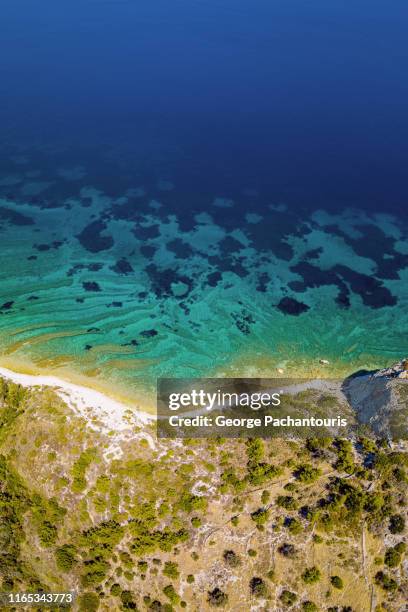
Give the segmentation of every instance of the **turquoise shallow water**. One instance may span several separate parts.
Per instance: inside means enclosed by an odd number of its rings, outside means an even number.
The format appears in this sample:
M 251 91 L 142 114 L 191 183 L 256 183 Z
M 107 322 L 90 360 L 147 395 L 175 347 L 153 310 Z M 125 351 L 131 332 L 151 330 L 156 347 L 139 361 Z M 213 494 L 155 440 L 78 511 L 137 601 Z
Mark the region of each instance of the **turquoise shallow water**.
M 407 3 L 339 2 L 272 2 L 133 0 L 41 0 L 3 0 L 0 70 L 0 364 L 18 369 L 47 371 L 133 398 L 154 388 L 157 376 L 274 375 L 279 368 L 286 374 L 336 375 L 362 368 L 380 367 L 408 355 L 408 232 L 406 162 L 408 155 L 408 82 L 405 75 Z
M 113 389 L 130 397 L 153 388 L 158 376 L 273 375 L 278 367 L 288 372 L 333 374 L 363 367 L 383 366 L 408 354 L 408 230 L 395 214 L 351 208 L 316 207 L 308 209 L 273 201 L 251 187 L 235 193 L 209 193 L 188 199 L 171 175 L 130 181 L 115 193 L 94 182 L 85 165 L 39 167 L 22 151 L 12 157 L 12 168 L 0 176 L 0 229 L 1 251 L 0 288 L 0 363 L 49 370 Z M 321 358 L 331 361 L 325 370 L 318 365 Z

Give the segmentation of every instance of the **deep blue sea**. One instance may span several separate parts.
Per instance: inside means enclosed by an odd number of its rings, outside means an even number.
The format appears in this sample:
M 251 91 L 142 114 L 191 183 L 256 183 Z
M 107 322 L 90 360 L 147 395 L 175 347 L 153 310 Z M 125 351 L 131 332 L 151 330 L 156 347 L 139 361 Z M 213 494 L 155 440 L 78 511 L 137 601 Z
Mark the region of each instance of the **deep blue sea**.
M 406 77 L 408 4 L 400 0 L 389 3 L 376 0 L 335 1 L 221 0 L 58 0 L 1 0 L 0 109 L 2 140 L 27 142 L 31 139 L 53 145 L 61 143 L 91 150 L 99 147 L 118 146 L 127 162 L 144 151 L 171 165 L 193 187 L 199 179 L 206 185 L 227 191 L 253 184 L 272 198 L 313 205 L 331 202 L 379 207 L 406 204 L 406 165 L 408 149 L 408 81 Z
M 40 0 L 2 0 L 0 10 L 0 305 L 1 360 L 78 373 L 101 380 L 126 380 L 126 386 L 161 375 L 268 372 L 277 365 L 290 369 L 319 361 L 322 356 L 345 367 L 380 365 L 408 354 L 408 255 L 407 228 L 408 78 L 407 2 L 316 0 Z

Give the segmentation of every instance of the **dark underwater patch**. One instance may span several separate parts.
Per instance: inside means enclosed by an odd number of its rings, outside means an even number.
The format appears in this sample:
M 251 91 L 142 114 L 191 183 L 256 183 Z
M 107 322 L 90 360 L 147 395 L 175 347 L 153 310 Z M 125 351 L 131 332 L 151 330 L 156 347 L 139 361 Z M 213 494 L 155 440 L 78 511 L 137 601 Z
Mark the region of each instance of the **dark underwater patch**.
M 373 276 L 369 276 L 352 270 L 346 266 L 338 264 L 327 270 L 323 270 L 307 262 L 301 262 L 295 266 L 291 267 L 292 271 L 297 273 L 302 277 L 302 281 L 292 281 L 288 286 L 293 290 L 299 292 L 303 292 L 308 288 L 314 288 L 331 285 L 336 285 L 339 289 L 339 293 L 336 300 L 339 305 L 346 308 L 350 305 L 349 296 L 349 290 L 360 296 L 364 304 L 372 308 L 381 308 L 387 306 L 391 306 L 397 304 L 397 299 L 387 288 L 383 286 L 382 282 Z
M 268 212 L 260 223 L 250 225 L 244 229 L 252 240 L 257 251 L 266 251 L 271 252 L 278 258 L 289 262 L 293 257 L 294 253 L 293 248 L 286 242 L 286 238 L 291 235 L 303 235 L 307 230 L 306 226 L 301 225 L 299 228 L 299 221 L 294 215 L 286 212 L 279 212 L 275 211 L 271 213 Z
M 126 275 L 134 271 L 133 268 L 126 258 L 122 258 L 116 262 L 114 266 L 111 267 L 112 270 L 118 274 Z
M 238 314 L 233 314 L 232 316 L 234 320 L 235 325 L 240 332 L 245 335 L 249 335 L 251 330 L 251 325 L 255 323 L 255 320 L 251 314 L 245 313 Z
M 153 256 L 156 250 L 156 247 L 149 245 L 143 245 L 140 247 L 140 251 L 143 256 L 148 259 L 151 259 Z
M 122 346 L 138 346 L 139 344 L 139 342 L 135 339 L 133 339 L 130 341 L 122 344 Z
M 158 333 L 155 329 L 147 329 L 149 330 L 144 330 L 141 332 L 140 333 L 141 336 L 145 338 L 150 338 L 155 336 L 159 334 Z
M 114 219 L 121 219 L 129 221 L 134 221 L 140 217 L 141 210 L 146 208 L 146 204 L 142 198 L 129 198 L 128 201 L 120 204 L 116 204 L 110 207 L 109 211 Z
M 158 297 L 165 297 L 173 294 L 172 289 L 172 284 L 176 284 L 180 282 L 184 283 L 188 288 L 187 293 L 191 290 L 192 283 L 191 279 L 183 275 L 178 274 L 175 270 L 168 268 L 161 270 L 154 264 L 149 264 L 145 269 L 145 270 L 149 277 L 151 283 L 152 289 Z
M 257 284 L 256 289 L 258 291 L 264 294 L 267 290 L 267 284 L 269 283 L 270 279 L 269 275 L 265 272 L 264 272 L 259 275 Z
M 345 280 L 349 284 L 352 291 L 357 294 L 360 295 L 365 305 L 375 309 L 382 308 L 388 306 L 393 306 L 397 304 L 397 299 L 387 288 L 383 286 L 382 282 L 372 276 L 368 276 L 354 271 L 344 266 L 338 265 L 333 268 L 333 271 Z
M 71 277 L 75 274 L 84 270 L 86 270 L 90 272 L 97 272 L 101 270 L 103 268 L 104 264 L 94 262 L 96 263 L 86 264 L 76 264 L 70 268 L 67 272 L 67 277 Z
M 318 248 L 310 250 L 304 254 L 304 258 L 305 260 L 316 259 L 323 253 L 323 249 L 322 247 L 318 247 Z
M 93 281 L 86 281 L 82 283 L 82 285 L 85 291 L 90 292 L 99 292 L 101 291 L 101 287 L 100 286 L 97 282 Z
M 5 221 L 17 226 L 23 226 L 34 225 L 34 221 L 32 218 L 11 209 L 4 207 L 0 207 L 0 220 Z
M 298 316 L 308 311 L 310 308 L 309 306 L 293 298 L 287 297 L 282 298 L 277 307 L 280 311 L 287 315 Z
M 14 304 L 14 301 L 7 301 L 0 306 L 0 310 L 4 311 L 9 310 L 11 309 Z
M 342 237 L 347 244 L 352 247 L 355 253 L 359 256 L 371 259 L 376 263 L 377 268 L 376 277 L 383 279 L 397 280 L 399 277 L 398 271 L 408 267 L 408 255 L 400 253 L 395 250 L 395 238 L 384 233 L 379 226 L 368 224 L 363 226 L 359 226 L 358 230 L 364 235 L 360 238 L 355 238 L 351 237 L 336 226 L 331 226 L 324 229 Z
M 167 243 L 166 248 L 175 254 L 177 258 L 186 259 L 192 256 L 194 252 L 190 245 L 178 238 L 177 238 Z
M 291 267 L 291 270 L 302 277 L 302 280 L 297 280 L 289 282 L 289 287 L 293 290 L 299 292 L 303 292 L 308 288 L 316 288 L 329 285 L 337 285 L 342 290 L 347 290 L 347 287 L 341 279 L 335 273 L 332 269 L 324 270 L 307 262 L 301 262 L 296 265 Z
M 133 233 L 138 239 L 142 241 L 159 237 L 160 234 L 159 230 L 160 226 L 158 224 L 147 226 L 143 226 L 140 224 L 136 224 L 133 229 Z
M 53 249 L 55 250 L 59 248 L 63 245 L 63 241 L 53 241 L 52 243 L 48 244 L 35 244 L 34 243 L 33 248 L 40 252 L 44 252 Z
M 208 261 L 210 265 L 214 266 L 218 271 L 223 272 L 230 272 L 234 273 L 241 278 L 248 276 L 249 270 L 245 266 L 245 258 L 237 255 L 233 251 L 228 254 L 225 252 L 220 256 L 217 255 L 208 257 Z
M 349 293 L 347 288 L 343 289 L 345 290 L 340 290 L 335 300 L 337 304 L 340 308 L 349 308 L 351 304 L 350 301 Z
M 228 256 L 241 250 L 243 247 L 242 243 L 230 236 L 226 236 L 219 244 L 220 251 L 222 256 Z
M 212 287 L 215 287 L 222 278 L 222 274 L 218 271 L 216 271 L 209 274 L 208 273 L 207 280 L 207 284 Z
M 113 239 L 110 235 L 104 236 L 100 235 L 106 230 L 106 224 L 101 221 L 94 221 L 87 225 L 77 236 L 77 238 L 83 247 L 90 252 L 94 253 L 110 249 L 114 243 Z

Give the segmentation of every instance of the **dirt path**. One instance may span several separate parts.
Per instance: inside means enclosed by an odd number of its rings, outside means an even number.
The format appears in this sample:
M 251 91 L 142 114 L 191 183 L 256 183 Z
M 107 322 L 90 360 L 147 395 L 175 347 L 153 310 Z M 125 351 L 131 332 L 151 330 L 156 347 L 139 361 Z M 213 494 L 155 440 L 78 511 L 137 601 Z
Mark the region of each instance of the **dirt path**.
M 362 526 L 361 539 L 362 563 L 362 566 L 364 578 L 368 589 L 369 587 L 369 583 L 367 575 L 367 565 L 366 560 L 367 562 L 366 545 L 365 528 L 365 524 L 364 522 Z

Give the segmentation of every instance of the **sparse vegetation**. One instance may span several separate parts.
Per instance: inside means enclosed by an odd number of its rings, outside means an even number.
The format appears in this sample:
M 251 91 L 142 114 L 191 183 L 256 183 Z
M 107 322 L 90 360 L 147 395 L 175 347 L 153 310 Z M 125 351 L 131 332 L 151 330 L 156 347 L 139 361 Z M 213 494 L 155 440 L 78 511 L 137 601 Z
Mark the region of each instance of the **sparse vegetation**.
M 294 474 L 298 481 L 303 483 L 308 484 L 315 482 L 319 478 L 321 474 L 321 470 L 318 468 L 316 468 L 309 464 L 302 464 L 304 465 L 299 465 L 297 469 Z
M 167 576 L 167 577 L 172 579 L 176 579 L 179 577 L 180 573 L 178 569 L 178 564 L 174 562 L 168 561 L 166 561 L 164 565 L 163 571 L 163 575 Z
M 331 576 L 330 580 L 333 587 L 334 587 L 337 589 L 342 589 L 344 586 L 343 581 L 340 576 L 335 575 L 333 576 Z
M 381 571 L 379 571 L 375 576 L 375 583 L 380 586 L 386 591 L 392 592 L 396 590 L 398 588 L 398 584 L 395 580 L 385 573 Z
M 267 587 L 265 583 L 261 578 L 257 577 L 253 577 L 250 581 L 250 590 L 252 595 L 258 598 L 265 598 L 267 595 L 268 591 Z
M 400 606 L 408 582 L 401 569 L 406 550 L 405 537 L 408 453 L 362 435 L 354 441 L 310 438 L 306 441 L 250 440 L 185 440 L 176 453 L 162 441 L 159 451 L 133 441 L 119 459 L 101 460 L 111 440 L 79 426 L 59 399 L 0 383 L 0 569 L 3 590 L 51 590 L 56 585 L 80 585 L 79 609 L 85 611 L 106 608 L 125 610 L 140 608 L 168 612 L 176 607 L 190 609 L 193 594 L 202 607 L 234 609 L 240 600 L 252 602 L 305 611 L 336 609 L 336 597 L 347 597 L 349 585 L 355 583 L 359 608 L 369 607 L 372 584 L 379 600 L 386 597 L 391 610 Z M 226 577 L 244 579 L 240 592 L 228 588 L 228 582 L 204 582 L 207 571 L 216 562 Z M 359 577 L 363 529 L 368 542 L 366 554 L 368 585 Z M 330 576 L 327 556 L 335 560 L 336 574 Z M 342 601 L 341 612 L 352 608 Z M 46 576 L 50 583 L 45 585 L 39 576 Z
M 292 606 L 297 600 L 297 594 L 286 589 L 284 590 L 283 590 L 280 596 L 280 600 L 284 606 Z
M 228 602 L 228 595 L 218 588 L 214 589 L 208 593 L 208 602 L 211 606 L 218 607 L 224 607 Z
M 308 600 L 303 602 L 302 603 L 302 608 L 303 612 L 318 612 L 318 608 L 316 604 L 313 602 Z
M 321 573 L 319 569 L 315 566 L 312 566 L 314 567 L 306 568 L 302 574 L 302 578 L 305 583 L 308 584 L 312 584 L 319 581 L 321 577 Z
M 405 520 L 403 516 L 399 514 L 395 514 L 390 517 L 389 528 L 389 529 L 392 534 L 398 534 L 403 532 L 405 528 Z
M 223 554 L 223 558 L 225 562 L 229 567 L 234 568 L 238 567 L 241 565 L 241 561 L 238 555 L 232 550 L 225 550 Z

